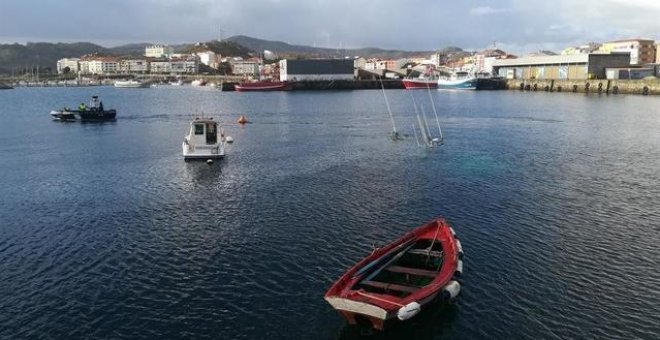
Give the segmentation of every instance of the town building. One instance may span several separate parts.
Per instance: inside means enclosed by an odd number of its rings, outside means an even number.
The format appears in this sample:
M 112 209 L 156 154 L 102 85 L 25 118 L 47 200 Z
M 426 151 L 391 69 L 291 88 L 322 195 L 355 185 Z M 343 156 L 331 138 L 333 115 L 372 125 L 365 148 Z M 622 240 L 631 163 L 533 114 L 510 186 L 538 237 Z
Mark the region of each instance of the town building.
M 655 62 L 656 64 L 660 64 L 660 42 L 655 44 L 655 48 L 656 58 Z
M 301 60 L 285 59 L 280 61 L 280 80 L 285 81 L 327 80 L 354 80 L 354 63 L 352 59 L 313 59 Z
M 500 59 L 493 62 L 493 73 L 507 79 L 604 79 L 606 76 L 606 68 L 624 67 L 630 64 L 630 53 L 592 53 L 590 54 L 562 55 L 531 57 L 526 57 L 514 59 Z
M 65 58 L 57 61 L 57 74 L 72 73 L 78 73 L 80 70 L 80 59 L 78 58 Z
M 155 74 L 194 74 L 198 73 L 199 69 L 199 59 L 191 56 L 185 58 L 173 58 L 169 60 L 162 59 L 156 60 L 150 62 L 150 73 Z
M 219 61 L 221 57 L 221 55 L 214 53 L 216 52 L 210 51 L 206 51 L 202 52 L 199 52 L 195 54 L 199 57 L 201 63 L 212 68 L 217 69 L 219 66 Z
M 145 47 L 145 57 L 154 58 L 167 58 L 173 55 L 173 48 L 167 45 L 163 45 L 157 44 L 158 45 L 153 45 Z
M 229 62 L 231 67 L 233 75 L 253 76 L 259 76 L 259 68 L 260 62 L 253 60 L 232 60 Z
M 88 68 L 87 72 L 91 74 L 100 75 L 117 73 L 119 70 L 119 59 L 115 57 L 103 56 L 92 57 L 88 62 Z
M 589 43 L 573 47 L 569 47 L 565 49 L 561 52 L 561 55 L 565 55 L 586 54 L 596 52 L 602 45 L 603 44 L 592 42 Z
M 144 59 L 124 59 L 119 61 L 119 73 L 145 73 L 149 72 L 149 64 L 148 60 Z
M 621 40 L 606 42 L 597 51 L 605 53 L 621 52 L 630 53 L 630 65 L 641 65 L 655 62 L 656 60 L 654 40 L 642 39 L 630 39 L 628 40 Z

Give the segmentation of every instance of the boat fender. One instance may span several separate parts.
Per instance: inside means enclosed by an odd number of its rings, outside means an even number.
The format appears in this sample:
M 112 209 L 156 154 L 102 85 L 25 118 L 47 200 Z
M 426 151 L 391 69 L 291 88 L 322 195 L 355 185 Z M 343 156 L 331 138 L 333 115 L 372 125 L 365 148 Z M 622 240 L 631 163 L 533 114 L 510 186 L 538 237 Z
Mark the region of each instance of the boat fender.
M 454 280 L 451 280 L 442 290 L 442 297 L 444 301 L 452 301 L 459 295 L 461 288 L 461 287 L 460 283 Z
M 408 320 L 418 314 L 421 310 L 421 305 L 417 302 L 414 301 L 402 307 L 398 310 L 397 314 L 397 318 L 402 321 Z
M 459 241 L 457 238 L 456 243 L 458 258 L 461 259 L 463 258 L 464 254 L 460 240 Z
M 458 260 L 456 269 L 454 275 L 458 277 L 460 277 L 463 273 L 463 262 L 462 260 Z

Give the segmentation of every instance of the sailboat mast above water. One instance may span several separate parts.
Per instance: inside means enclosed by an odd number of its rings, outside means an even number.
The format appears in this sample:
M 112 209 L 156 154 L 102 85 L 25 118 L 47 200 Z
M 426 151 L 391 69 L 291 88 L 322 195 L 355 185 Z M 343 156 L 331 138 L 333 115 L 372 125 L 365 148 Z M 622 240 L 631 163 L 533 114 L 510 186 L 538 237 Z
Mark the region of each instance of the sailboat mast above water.
M 385 101 L 387 108 L 391 121 L 393 130 L 391 134 L 391 136 L 394 140 L 399 139 L 399 135 L 396 128 L 395 122 L 393 116 L 386 93 L 385 91 L 383 82 L 381 77 L 379 77 L 383 94 L 385 99 Z

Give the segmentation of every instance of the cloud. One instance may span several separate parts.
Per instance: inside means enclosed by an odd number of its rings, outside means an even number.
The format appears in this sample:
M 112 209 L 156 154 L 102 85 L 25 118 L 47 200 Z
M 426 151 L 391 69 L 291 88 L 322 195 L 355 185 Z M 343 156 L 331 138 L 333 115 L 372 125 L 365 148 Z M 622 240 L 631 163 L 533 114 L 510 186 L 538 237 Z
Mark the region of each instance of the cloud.
M 469 15 L 474 16 L 484 16 L 491 15 L 508 12 L 510 10 L 508 9 L 500 9 L 494 8 L 487 6 L 483 6 L 479 7 L 470 8 Z
M 500 0 L 496 1 L 476 0 L 447 2 L 434 0 L 313 0 L 124 0 L 102 1 L 74 0 L 61 1 L 45 0 L 0 0 L 0 42 L 51 41 L 89 41 L 108 46 L 132 42 L 177 43 L 203 41 L 236 35 L 246 35 L 263 39 L 284 41 L 293 44 L 329 47 L 375 47 L 423 51 L 451 45 L 455 46 L 485 48 L 497 41 L 499 45 L 536 50 L 556 46 L 560 49 L 581 43 L 635 37 L 659 38 L 660 0 L 638 0 L 631 2 L 624 0 Z

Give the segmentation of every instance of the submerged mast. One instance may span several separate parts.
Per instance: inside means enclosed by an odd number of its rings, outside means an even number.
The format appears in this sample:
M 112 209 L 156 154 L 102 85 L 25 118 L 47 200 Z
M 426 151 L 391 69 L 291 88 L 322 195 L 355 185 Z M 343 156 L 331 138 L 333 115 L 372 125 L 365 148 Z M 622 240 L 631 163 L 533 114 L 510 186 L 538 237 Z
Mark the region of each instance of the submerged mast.
M 443 141 L 443 137 L 441 129 L 439 122 L 439 120 L 433 98 L 431 95 L 431 92 L 429 87 L 428 91 L 430 99 L 435 116 L 437 125 L 439 132 L 439 137 L 441 142 Z
M 393 116 L 386 93 L 384 87 L 383 80 L 382 82 L 382 77 L 379 77 L 380 83 L 381 83 L 381 87 L 384 97 L 385 101 L 388 111 L 391 121 L 393 130 L 392 133 L 392 138 L 394 139 L 398 139 L 398 134 Z

